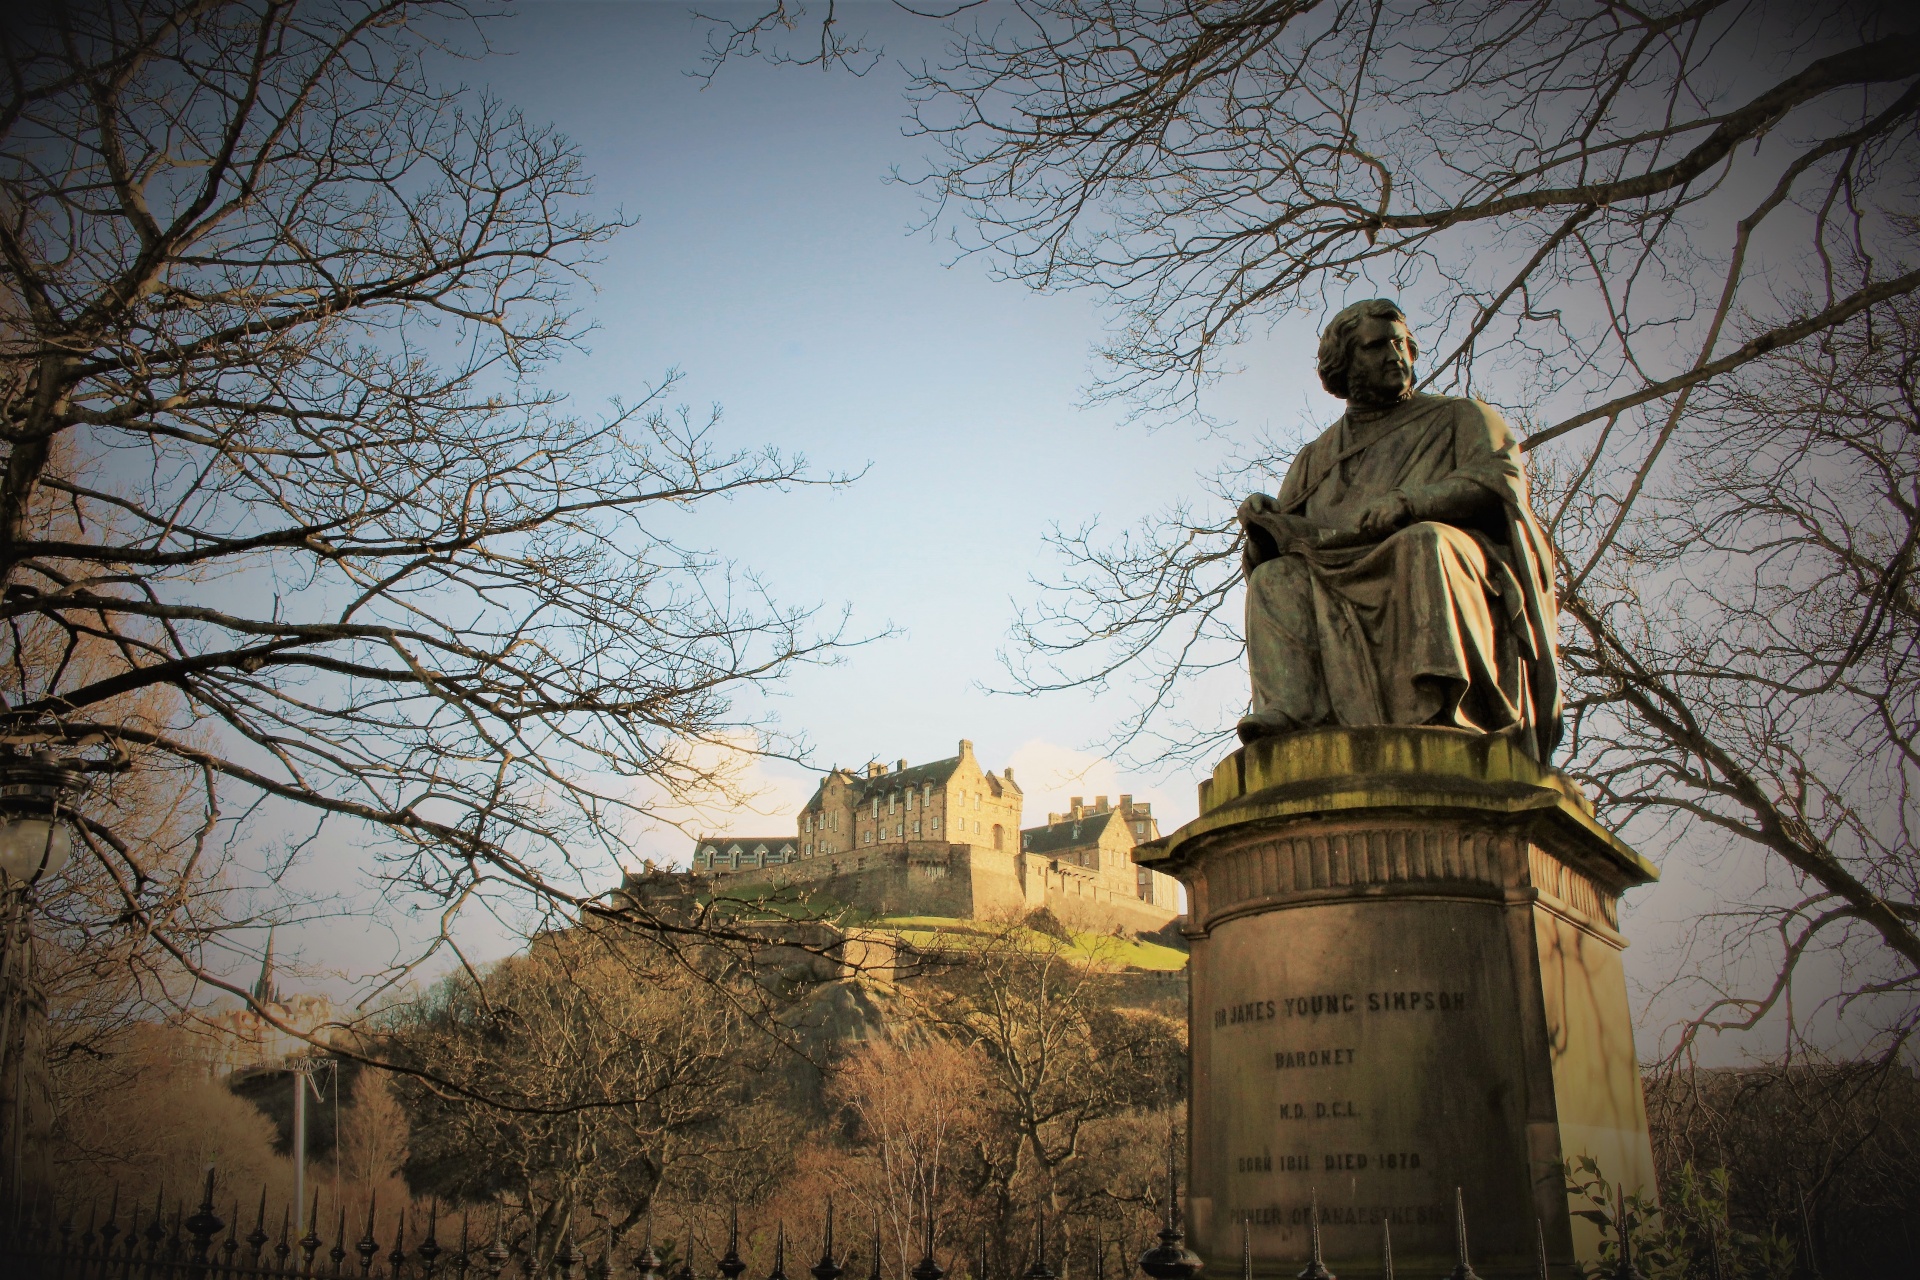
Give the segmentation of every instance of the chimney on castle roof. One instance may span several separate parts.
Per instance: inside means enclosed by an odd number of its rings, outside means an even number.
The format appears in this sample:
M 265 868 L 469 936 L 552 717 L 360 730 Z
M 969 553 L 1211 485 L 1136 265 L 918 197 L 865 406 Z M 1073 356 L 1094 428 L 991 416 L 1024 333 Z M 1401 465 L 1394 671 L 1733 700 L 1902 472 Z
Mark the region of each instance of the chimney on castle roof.
M 882 776 L 887 773 L 887 765 L 877 762 L 871 762 L 868 767 L 868 777 L 871 778 Z
M 1130 812 L 1133 807 L 1131 794 L 1124 793 L 1119 796 L 1118 803 L 1118 807 L 1124 815 Z
M 1063 821 L 1063 815 L 1057 812 L 1049 812 L 1048 817 L 1048 825 L 1056 825 Z
M 959 742 L 959 755 L 963 758 L 968 758 L 972 756 L 973 752 L 973 744 L 971 740 L 961 739 Z
M 1083 797 L 1075 796 L 1070 798 L 1070 811 L 1071 817 L 1075 820 L 1079 820 L 1082 816 L 1084 808 L 1083 801 Z
M 1100 813 L 1108 812 L 1109 808 L 1108 798 L 1104 795 L 1097 795 L 1095 803 L 1095 812 Z
M 908 769 L 909 764 L 906 758 L 900 758 L 897 763 L 897 768 L 899 772 L 904 772 Z

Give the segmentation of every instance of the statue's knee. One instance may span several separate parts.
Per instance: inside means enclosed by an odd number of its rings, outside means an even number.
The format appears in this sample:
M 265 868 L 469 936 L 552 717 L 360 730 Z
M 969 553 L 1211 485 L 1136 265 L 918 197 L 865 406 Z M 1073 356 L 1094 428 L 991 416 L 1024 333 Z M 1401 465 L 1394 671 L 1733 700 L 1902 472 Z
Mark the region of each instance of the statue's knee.
M 1306 566 L 1297 556 L 1284 556 L 1258 564 L 1249 577 L 1249 585 L 1254 592 L 1264 597 L 1290 597 L 1308 590 Z
M 1393 536 L 1425 546 L 1436 547 L 1448 542 L 1456 531 L 1449 525 L 1435 521 L 1420 521 L 1404 527 Z

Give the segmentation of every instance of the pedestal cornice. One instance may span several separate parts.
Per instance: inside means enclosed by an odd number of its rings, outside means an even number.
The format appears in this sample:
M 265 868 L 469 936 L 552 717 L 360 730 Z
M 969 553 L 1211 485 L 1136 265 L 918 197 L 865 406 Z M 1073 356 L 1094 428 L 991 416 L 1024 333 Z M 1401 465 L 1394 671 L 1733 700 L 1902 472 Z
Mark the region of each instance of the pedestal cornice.
M 1230 754 L 1200 786 L 1200 815 L 1194 821 L 1133 851 L 1135 862 L 1179 877 L 1189 885 L 1191 929 L 1203 933 L 1229 916 L 1345 896 L 1467 897 L 1509 901 L 1533 897 L 1620 946 L 1616 903 L 1622 890 L 1658 879 L 1654 866 L 1597 822 L 1590 803 L 1570 778 L 1525 756 L 1509 738 L 1445 728 L 1382 726 L 1315 730 L 1259 740 Z

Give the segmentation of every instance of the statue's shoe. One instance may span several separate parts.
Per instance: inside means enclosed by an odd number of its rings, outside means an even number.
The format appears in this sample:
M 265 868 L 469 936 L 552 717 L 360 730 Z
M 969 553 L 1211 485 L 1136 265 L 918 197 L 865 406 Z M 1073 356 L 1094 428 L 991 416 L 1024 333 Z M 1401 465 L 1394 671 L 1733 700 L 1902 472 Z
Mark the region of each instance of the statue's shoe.
M 1248 744 L 1260 738 L 1277 736 L 1298 731 L 1302 728 L 1292 717 L 1281 711 L 1268 710 L 1251 714 L 1238 720 L 1237 731 L 1241 743 Z

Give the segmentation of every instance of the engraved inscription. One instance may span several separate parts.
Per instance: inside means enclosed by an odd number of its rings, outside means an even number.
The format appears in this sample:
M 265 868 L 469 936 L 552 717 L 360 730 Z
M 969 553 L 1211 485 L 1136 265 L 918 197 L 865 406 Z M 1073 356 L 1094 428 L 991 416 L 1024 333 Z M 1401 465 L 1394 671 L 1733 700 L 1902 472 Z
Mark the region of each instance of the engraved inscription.
M 1358 1013 L 1429 1012 L 1463 1012 L 1469 1007 L 1469 992 L 1456 990 L 1380 990 L 1361 993 L 1345 992 L 1320 993 L 1250 1001 L 1216 1008 L 1212 1023 L 1217 1028 L 1267 1021 L 1334 1016 Z
M 1390 1172 L 1418 1170 L 1421 1166 L 1419 1153 L 1401 1152 L 1369 1153 L 1365 1152 L 1336 1152 L 1323 1154 L 1323 1170 L 1328 1172 L 1377 1170 Z
M 1467 993 L 1459 991 L 1379 991 L 1367 993 L 1367 1012 L 1417 1012 L 1424 1011 L 1459 1012 L 1467 1008 Z
M 1354 1060 L 1354 1050 L 1350 1048 L 1323 1048 L 1302 1051 L 1284 1050 L 1274 1052 L 1274 1067 L 1281 1070 L 1314 1067 L 1351 1065 Z
M 1330 1100 L 1307 1102 L 1285 1102 L 1277 1104 L 1272 1113 L 1275 1118 L 1286 1120 L 1302 1120 L 1347 1119 L 1358 1118 L 1360 1114 L 1356 1103 L 1350 1100 Z
M 1323 1203 L 1318 1207 L 1320 1225 L 1377 1225 L 1384 1221 L 1395 1226 L 1452 1225 L 1452 1207 L 1446 1204 L 1408 1205 L 1334 1206 Z M 1257 1226 L 1307 1226 L 1311 1211 L 1309 1203 L 1290 1206 L 1274 1204 L 1250 1208 L 1245 1214 L 1251 1224 Z

